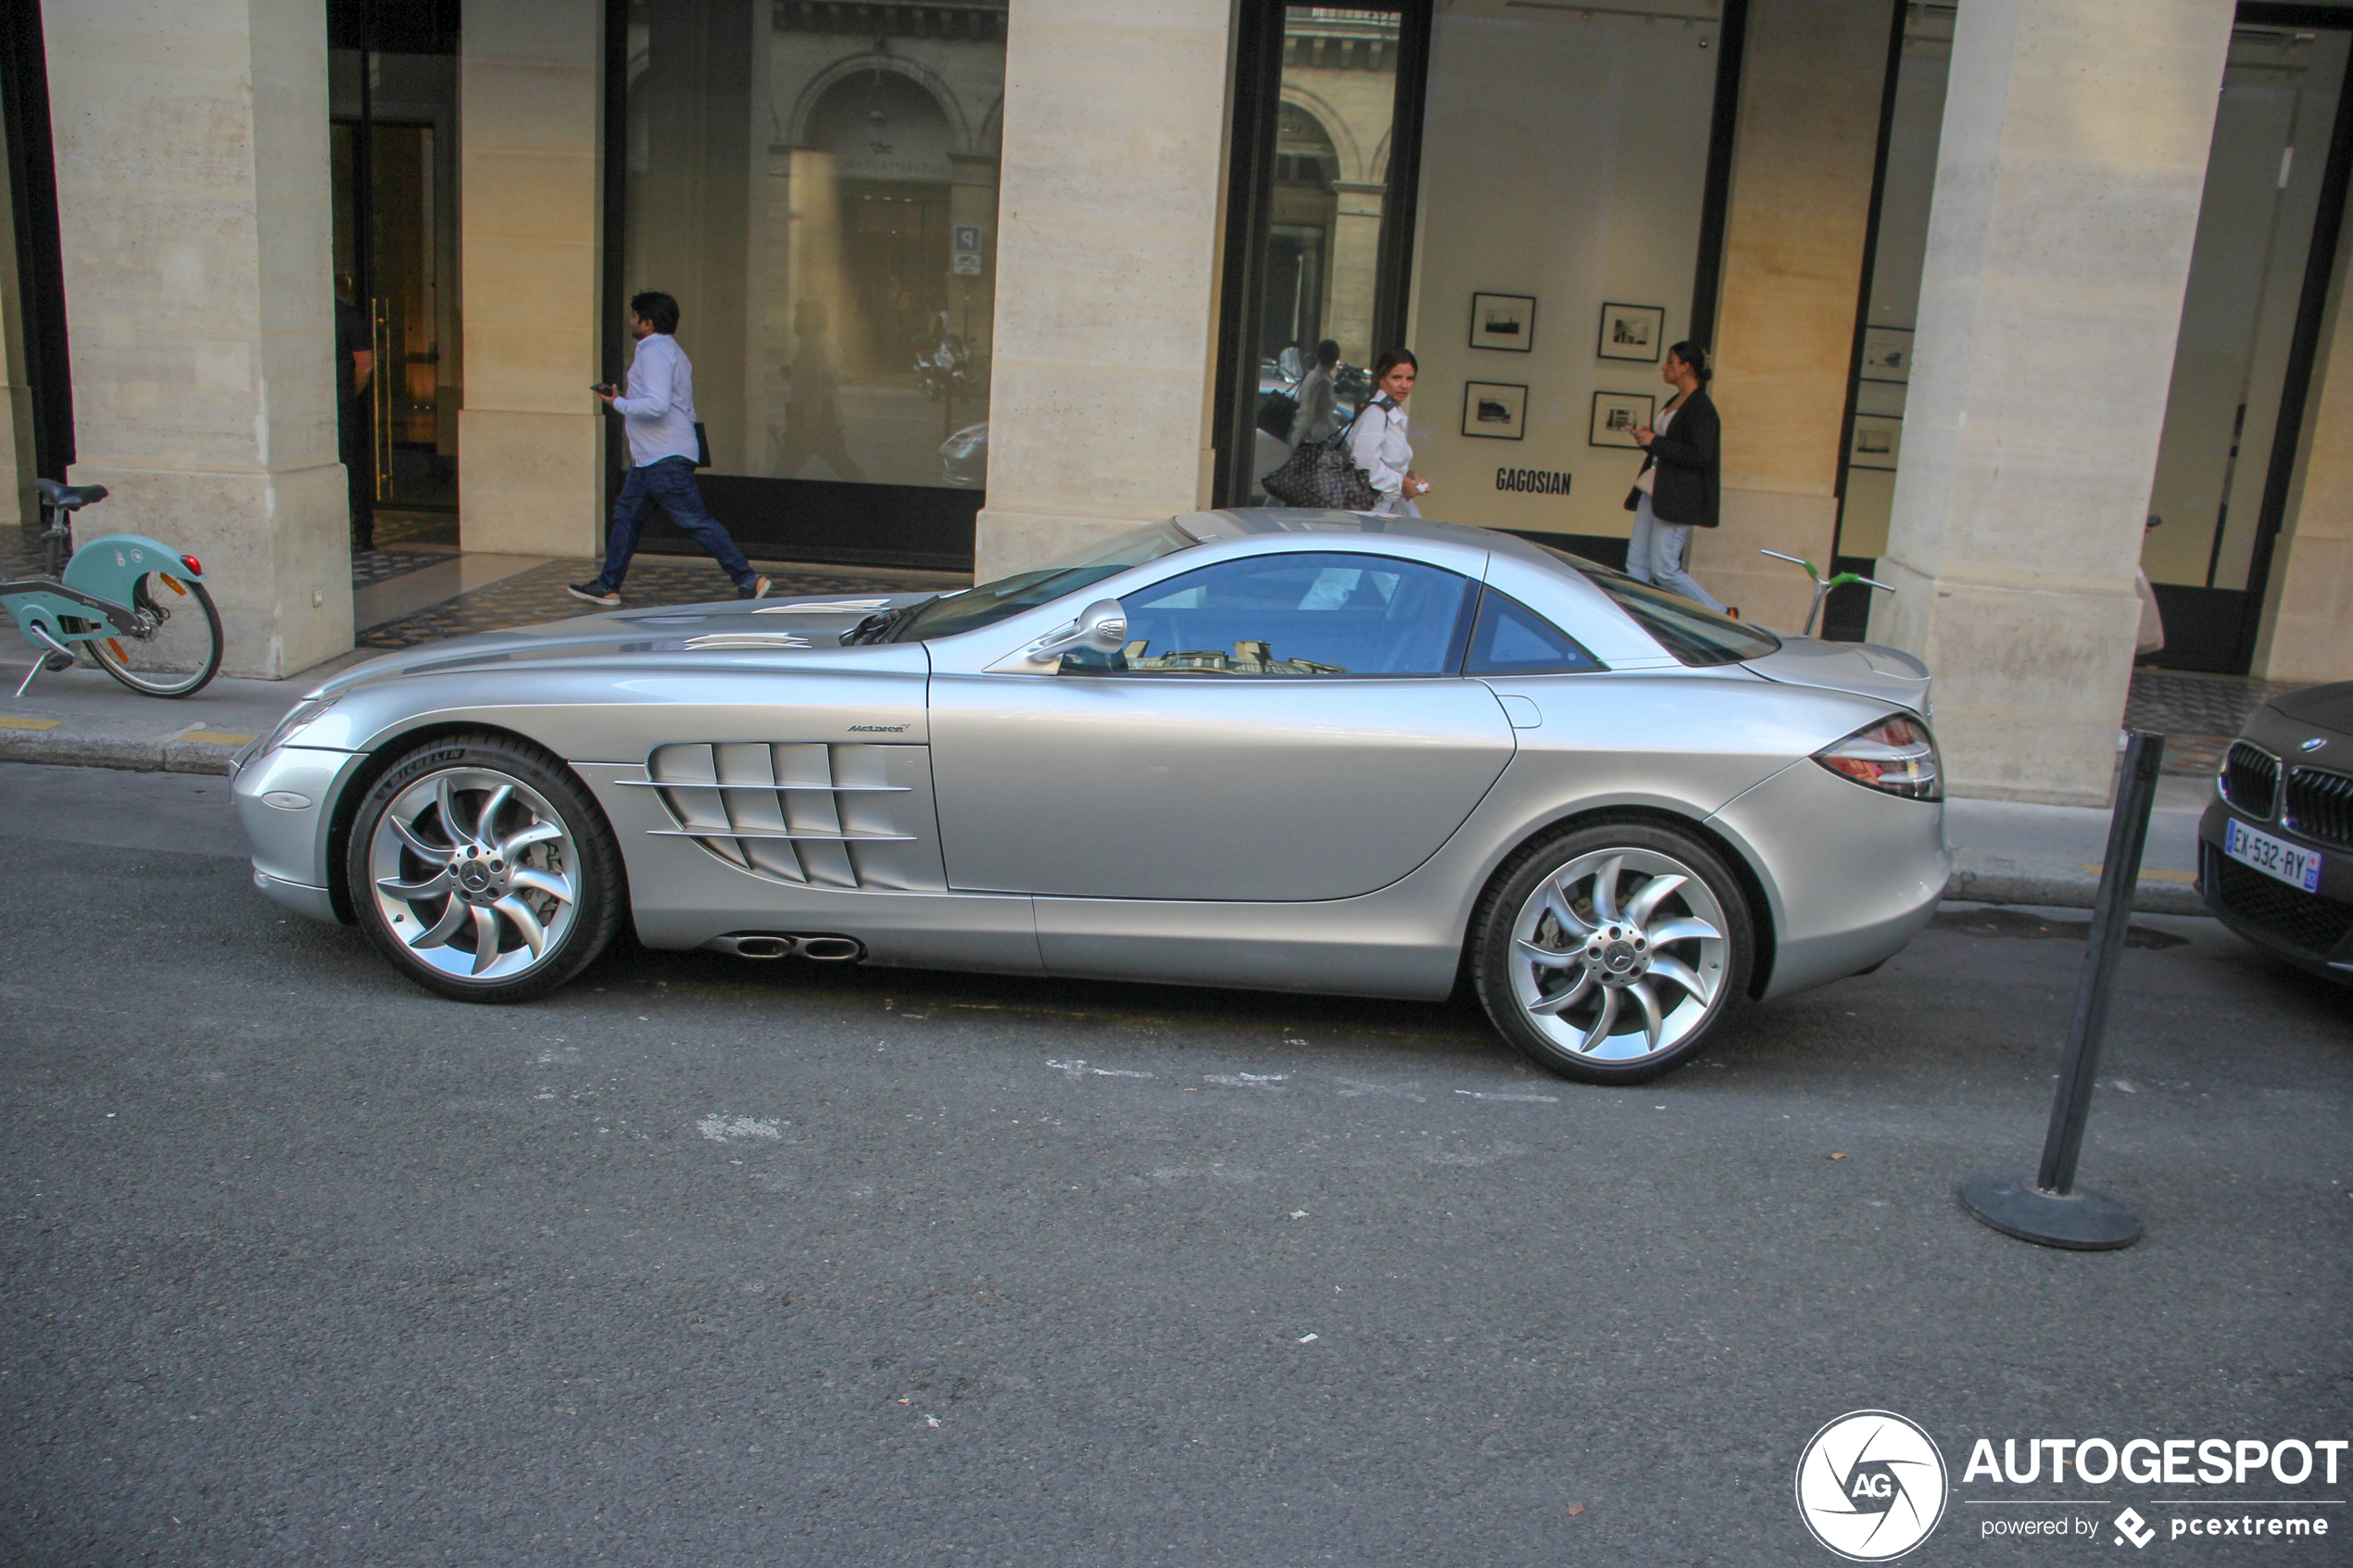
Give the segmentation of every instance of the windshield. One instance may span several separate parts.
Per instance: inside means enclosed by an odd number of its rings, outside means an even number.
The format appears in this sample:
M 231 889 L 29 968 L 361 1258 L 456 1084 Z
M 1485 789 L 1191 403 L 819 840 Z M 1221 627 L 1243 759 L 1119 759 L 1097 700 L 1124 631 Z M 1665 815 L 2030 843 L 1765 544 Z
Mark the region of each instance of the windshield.
M 927 602 L 891 633 L 891 642 L 915 642 L 953 635 L 992 623 L 1198 543 L 1170 521 L 1135 528 L 1061 560 Z
M 1685 666 L 1702 667 L 1732 663 L 1770 655 L 1781 646 L 1780 639 L 1769 632 L 1706 609 L 1691 600 L 1567 552 L 1539 546 L 1588 578 Z

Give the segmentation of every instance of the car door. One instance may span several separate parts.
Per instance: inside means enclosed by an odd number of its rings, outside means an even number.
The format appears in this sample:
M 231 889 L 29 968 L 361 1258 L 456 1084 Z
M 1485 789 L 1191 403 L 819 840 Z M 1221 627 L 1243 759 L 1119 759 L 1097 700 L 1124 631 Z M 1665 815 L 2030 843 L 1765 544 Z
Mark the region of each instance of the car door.
M 1429 857 L 1485 795 L 1514 753 L 1513 731 L 1492 692 L 1457 673 L 1478 585 L 1452 571 L 1399 558 L 1339 551 L 1289 551 L 1227 558 L 1125 594 L 1129 642 L 1119 655 L 1076 659 L 1038 672 L 934 673 L 930 696 L 936 796 L 950 887 L 1127 899 L 1288 901 L 1343 898 L 1394 883 Z

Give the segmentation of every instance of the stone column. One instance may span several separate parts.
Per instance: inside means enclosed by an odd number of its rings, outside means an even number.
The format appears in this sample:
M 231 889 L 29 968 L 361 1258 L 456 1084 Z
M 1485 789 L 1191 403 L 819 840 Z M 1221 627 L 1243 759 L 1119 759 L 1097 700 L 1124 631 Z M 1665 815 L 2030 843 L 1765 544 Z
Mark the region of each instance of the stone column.
M 1921 654 L 1936 671 L 1935 719 L 1950 786 L 1966 795 L 2094 806 L 2107 800 L 2135 643 L 2138 606 L 2133 587 L 2233 7 L 2230 0 L 1971 0 L 1958 11 L 1889 546 L 1879 574 L 1900 590 L 1874 605 L 1873 637 Z
M 2341 248 L 2336 289 L 2323 333 L 2322 351 L 2312 369 L 2310 400 L 2299 469 L 2282 529 L 2275 542 L 2263 626 L 2251 670 L 2258 677 L 2279 682 L 2319 683 L 2353 680 L 2353 312 L 2346 311 L 2344 295 L 2348 251 Z
M 1710 390 L 1725 421 L 1719 529 L 1693 534 L 1691 565 L 1709 590 L 1753 620 L 1791 630 L 1804 623 L 1812 590 L 1801 569 L 1758 555 L 1766 547 L 1811 559 L 1828 574 L 1837 520 L 1836 486 L 1890 40 L 1891 12 L 1884 0 L 1751 0 L 1743 48 L 1743 79 L 1715 349 L 1719 370 Z
M 1326 334 L 1340 343 L 1340 363 L 1369 366 L 1381 346 L 1372 344 L 1370 336 L 1377 307 L 1380 233 L 1387 190 L 1386 183 L 1339 182 L 1334 186 L 1337 207 L 1331 238 L 1332 252 Z
M 1231 0 L 1019 0 L 1009 20 L 991 394 L 988 507 L 978 515 L 976 550 L 982 579 L 1029 565 L 1120 527 L 1195 508 L 1207 495 Z
M 35 470 L 31 396 L 24 350 L 24 334 L 14 229 L 0 230 L 0 526 L 36 525 L 40 518 L 30 485 Z M 12 193 L 5 148 L 0 148 L 0 208 L 8 209 Z
M 352 636 L 347 507 L 334 425 L 326 45 L 323 11 L 315 0 L 47 0 L 44 6 L 79 458 L 72 482 L 105 483 L 113 495 L 87 517 L 81 533 L 143 532 L 200 558 L 225 624 L 225 673 L 282 678 L 350 647 Z
M 602 21 L 605 7 L 595 0 L 464 0 L 460 47 L 461 199 L 460 247 L 465 377 L 459 454 L 461 538 L 467 549 L 583 557 L 601 550 L 606 417 L 587 387 L 599 379 Z

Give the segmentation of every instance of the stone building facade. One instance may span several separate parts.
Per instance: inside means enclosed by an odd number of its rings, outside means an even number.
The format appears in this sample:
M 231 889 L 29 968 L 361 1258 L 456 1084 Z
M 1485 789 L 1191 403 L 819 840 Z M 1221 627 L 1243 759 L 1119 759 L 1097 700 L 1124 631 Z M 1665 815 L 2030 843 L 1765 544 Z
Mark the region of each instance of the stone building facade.
M 53 232 L 69 377 L 39 374 L 43 322 L 14 246 L 0 271 L 0 458 L 16 498 L 44 464 L 116 490 L 109 520 L 185 541 L 208 562 L 239 672 L 288 676 L 350 646 L 348 544 L 333 365 L 335 275 L 349 255 L 432 268 L 436 332 L 383 339 L 409 412 L 377 428 L 386 470 L 447 473 L 466 548 L 580 557 L 595 549 L 620 452 L 585 387 L 623 368 L 620 302 L 639 287 L 676 294 L 715 458 L 706 492 L 761 555 L 1015 571 L 1134 521 L 1248 498 L 1267 407 L 1325 336 L 1357 370 L 1391 339 L 1422 356 L 1413 428 L 1435 516 L 1550 538 L 1605 558 L 1625 538 L 1626 425 L 1658 399 L 1657 350 L 1686 336 L 1713 347 L 1726 433 L 1723 525 L 1694 546 L 1702 580 L 1768 625 L 1803 617 L 1805 580 L 1758 551 L 1868 561 L 1896 595 L 1841 606 L 1839 629 L 1922 652 L 1939 671 L 1938 729 L 1959 788 L 2053 802 L 2102 798 L 2131 670 L 2143 564 L 2177 630 L 2175 663 L 2287 682 L 2353 678 L 2353 397 L 2337 375 L 2353 6 L 2222 0 L 1626 0 L 1592 7 L 1468 0 L 1286 7 L 1252 0 L 44 0 L 9 43 L 12 197 L 19 244 Z M 344 149 L 398 144 L 430 198 L 403 196 Z M 28 156 L 55 178 L 54 213 L 26 212 Z M 392 246 L 377 231 L 412 220 L 435 232 Z

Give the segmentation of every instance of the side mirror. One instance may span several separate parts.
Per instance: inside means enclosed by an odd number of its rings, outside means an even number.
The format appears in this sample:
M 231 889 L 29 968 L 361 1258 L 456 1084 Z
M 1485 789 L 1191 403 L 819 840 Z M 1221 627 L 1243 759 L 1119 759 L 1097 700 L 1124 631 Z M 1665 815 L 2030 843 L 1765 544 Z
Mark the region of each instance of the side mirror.
M 1088 605 L 1074 621 L 1041 639 L 1024 655 L 1030 663 L 1051 664 L 1066 653 L 1085 647 L 1109 655 L 1124 648 L 1127 639 L 1127 618 L 1120 602 L 1107 598 Z

